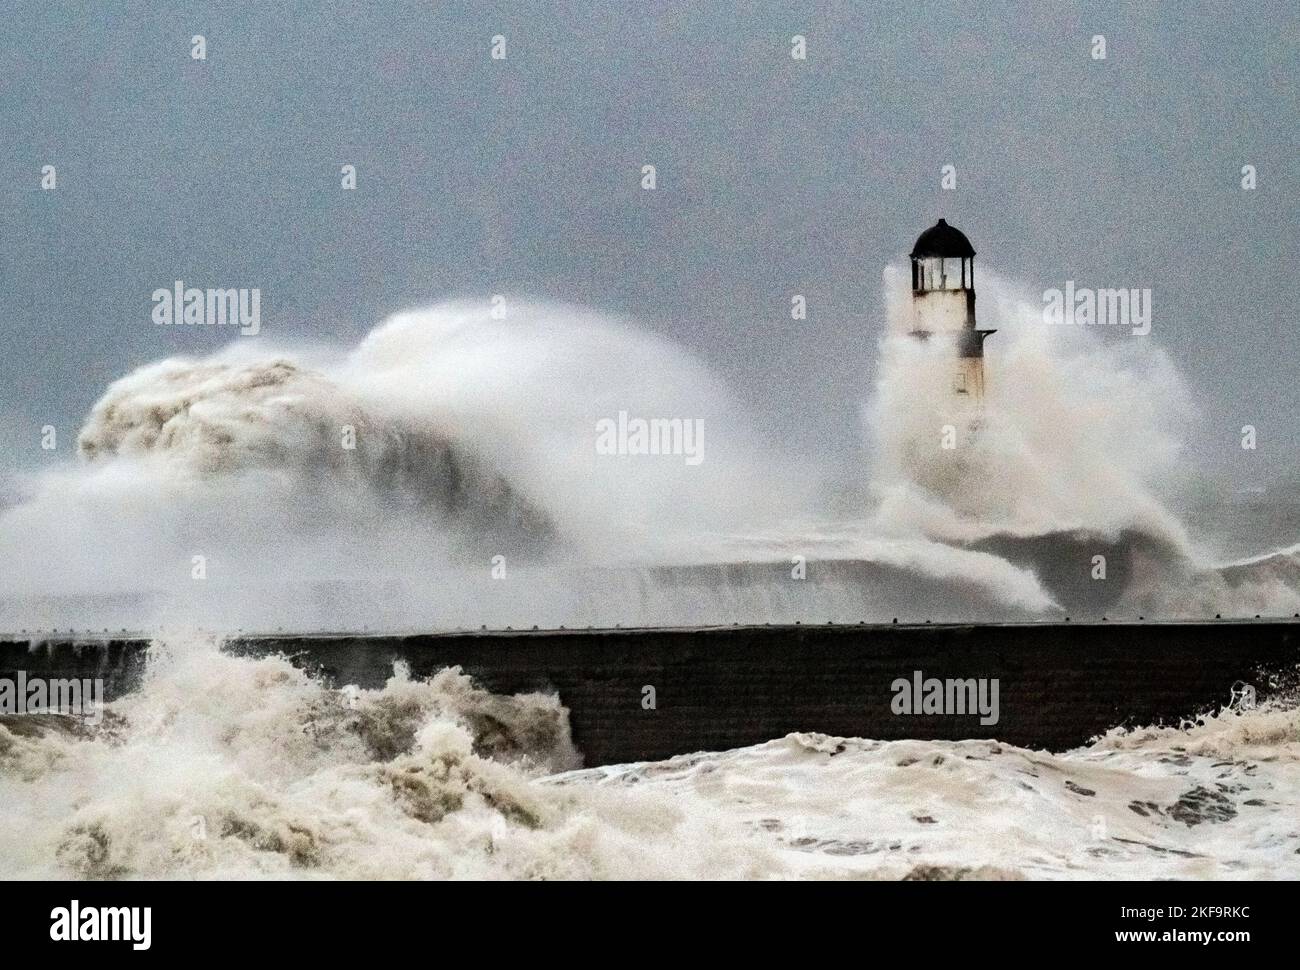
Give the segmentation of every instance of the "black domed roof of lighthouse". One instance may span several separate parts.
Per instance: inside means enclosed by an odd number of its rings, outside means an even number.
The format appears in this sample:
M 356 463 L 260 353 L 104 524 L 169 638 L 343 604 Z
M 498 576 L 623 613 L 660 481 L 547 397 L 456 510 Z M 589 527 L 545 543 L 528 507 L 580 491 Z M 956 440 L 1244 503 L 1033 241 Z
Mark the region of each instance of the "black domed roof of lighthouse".
M 939 219 L 935 225 L 921 233 L 917 239 L 910 256 L 914 258 L 934 257 L 945 258 L 974 258 L 975 251 L 967 237 L 959 230 L 951 226 L 943 219 Z

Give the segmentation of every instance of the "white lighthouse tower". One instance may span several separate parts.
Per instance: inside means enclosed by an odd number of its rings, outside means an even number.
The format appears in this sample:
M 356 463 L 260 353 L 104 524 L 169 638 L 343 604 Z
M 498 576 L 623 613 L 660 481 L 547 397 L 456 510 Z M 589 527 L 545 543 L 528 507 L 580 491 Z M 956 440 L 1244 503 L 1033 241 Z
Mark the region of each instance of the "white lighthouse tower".
M 911 336 L 924 341 L 942 341 L 943 348 L 952 352 L 943 356 L 955 403 L 980 407 L 984 393 L 983 346 L 984 338 L 997 331 L 978 329 L 976 325 L 974 248 L 962 232 L 939 219 L 937 223 L 919 235 L 910 255 L 912 276 L 912 311 Z

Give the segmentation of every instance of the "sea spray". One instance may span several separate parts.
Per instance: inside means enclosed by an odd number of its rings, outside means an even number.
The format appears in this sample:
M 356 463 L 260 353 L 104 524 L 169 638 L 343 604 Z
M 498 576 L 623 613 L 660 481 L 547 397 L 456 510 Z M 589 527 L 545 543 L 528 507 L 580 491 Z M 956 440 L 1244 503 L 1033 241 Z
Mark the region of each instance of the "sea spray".
M 1109 344 L 1091 334 L 1045 327 L 1035 306 L 1005 281 L 986 271 L 981 283 L 982 313 L 999 331 L 986 347 L 987 390 L 977 421 L 958 409 L 948 389 L 917 379 L 938 373 L 924 363 L 944 349 L 906 335 L 908 296 L 901 271 L 893 267 L 884 276 L 890 329 L 882 339 L 877 389 L 866 411 L 877 464 L 874 477 L 891 517 L 903 516 L 904 501 L 917 507 L 911 522 L 932 533 L 960 539 L 993 532 L 1032 534 L 1079 529 L 1113 534 L 1124 528 L 1136 528 L 1186 546 L 1186 536 L 1176 517 L 1156 497 L 1177 461 L 1184 416 L 1191 407 L 1189 393 L 1166 356 L 1150 341 Z M 942 448 L 941 432 L 945 425 L 956 425 L 955 447 Z
M 1106 341 L 1091 331 L 1047 326 L 1035 301 L 995 273 L 983 272 L 980 314 L 999 331 L 986 347 L 986 391 L 980 408 L 965 407 L 942 382 L 950 369 L 935 365 L 945 348 L 910 337 L 909 293 L 902 270 L 891 266 L 884 274 L 888 327 L 882 338 L 877 389 L 864 409 L 874 462 L 872 481 L 876 502 L 869 527 L 877 533 L 986 551 L 1035 574 L 1055 604 L 1050 615 L 1200 618 L 1216 615 L 1289 615 L 1300 608 L 1300 584 L 1286 581 L 1300 566 L 1300 557 L 1283 549 L 1252 568 L 1225 573 L 1189 534 L 1172 502 L 1181 447 L 1194 406 L 1191 394 L 1166 355 L 1151 341 Z
M 0 833 L 0 876 L 7 878 L 604 878 L 1295 878 L 1300 875 L 1300 715 L 1293 704 L 1221 712 L 1181 727 L 1114 731 L 1090 747 L 1054 756 L 991 742 L 876 741 L 797 734 L 737 751 L 694 754 L 664 762 L 575 770 L 562 707 L 547 695 L 492 697 L 453 670 L 419 682 L 398 670 L 383 688 L 332 687 L 277 657 L 249 658 L 221 652 L 219 638 L 177 634 L 157 640 L 140 689 L 111 704 L 102 725 L 92 733 L 0 729 L 0 793 L 7 821 Z
M 1121 351 L 1076 328 L 1047 328 L 1015 290 L 990 274 L 982 291 L 984 318 L 1000 329 L 989 360 L 985 415 L 953 452 L 937 447 L 940 428 L 961 423 L 943 412 L 943 394 L 917 380 L 914 357 L 931 351 L 906 336 L 885 336 L 878 382 L 867 408 L 874 463 L 861 471 L 863 500 L 846 506 L 817 462 L 789 460 L 716 376 L 682 349 L 623 320 L 569 307 L 511 302 L 507 315 L 470 301 L 397 314 L 352 349 L 275 348 L 244 340 L 205 360 L 175 358 L 144 366 L 109 386 L 81 429 L 78 462 L 56 464 L 27 480 L 0 516 L 0 629 L 149 629 L 180 623 L 220 630 L 376 630 L 688 624 L 1027 619 L 1108 612 L 1163 617 L 1293 613 L 1300 604 L 1294 552 L 1220 572 L 1192 541 L 1164 500 L 1187 392 L 1149 340 Z M 617 414 L 708 429 L 708 458 L 696 464 L 649 453 L 602 454 L 599 422 Z M 1089 572 L 1098 554 L 1107 560 L 1104 583 Z

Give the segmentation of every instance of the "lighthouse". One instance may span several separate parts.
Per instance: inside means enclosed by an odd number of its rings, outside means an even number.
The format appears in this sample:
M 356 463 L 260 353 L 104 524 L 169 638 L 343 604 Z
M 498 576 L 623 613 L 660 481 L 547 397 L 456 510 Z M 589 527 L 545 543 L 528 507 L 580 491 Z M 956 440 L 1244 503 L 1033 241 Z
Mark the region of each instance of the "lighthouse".
M 979 408 L 984 394 L 983 345 L 985 338 L 996 331 L 977 328 L 974 258 L 976 252 L 965 234 L 941 220 L 920 234 L 910 254 L 912 281 L 912 305 L 911 336 L 923 341 L 941 341 L 945 351 L 944 358 L 954 402 Z

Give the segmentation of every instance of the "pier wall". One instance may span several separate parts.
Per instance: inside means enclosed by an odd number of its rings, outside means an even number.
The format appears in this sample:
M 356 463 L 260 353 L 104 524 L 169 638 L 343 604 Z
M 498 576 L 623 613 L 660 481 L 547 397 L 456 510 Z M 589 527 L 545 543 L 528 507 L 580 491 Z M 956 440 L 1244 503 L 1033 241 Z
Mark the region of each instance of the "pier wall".
M 741 627 L 694 629 L 510 632 L 398 636 L 261 636 L 228 641 L 225 649 L 248 654 L 281 653 L 337 684 L 381 685 L 401 659 L 417 678 L 457 665 L 494 693 L 557 692 L 570 713 L 573 739 L 588 765 L 657 759 L 700 750 L 723 750 L 770 740 L 797 731 L 891 740 L 991 738 L 1019 746 L 1060 750 L 1074 747 L 1115 726 L 1171 723 L 1229 703 L 1235 685 L 1250 684 L 1261 702 L 1295 686 L 1300 664 L 1300 624 L 1293 621 L 1213 622 L 1200 623 Z M 29 676 L 102 677 L 110 698 L 135 687 L 142 673 L 146 639 L 0 641 L 0 678 L 25 669 Z M 891 708 L 897 678 L 911 679 L 917 670 L 926 678 L 996 678 L 999 686 L 998 724 L 982 726 L 978 715 L 896 715 Z M 647 686 L 654 690 L 654 709 L 644 706 Z

